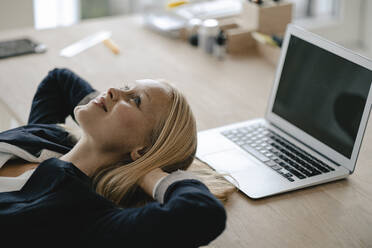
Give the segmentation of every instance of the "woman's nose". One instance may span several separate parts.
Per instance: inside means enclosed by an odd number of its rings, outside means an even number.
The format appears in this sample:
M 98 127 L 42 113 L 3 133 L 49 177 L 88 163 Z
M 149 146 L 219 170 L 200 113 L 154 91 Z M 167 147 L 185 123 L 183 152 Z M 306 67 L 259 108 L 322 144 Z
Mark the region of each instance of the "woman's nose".
M 119 96 L 118 91 L 117 93 L 117 89 L 113 88 L 110 88 L 107 90 L 108 98 L 109 96 L 112 101 L 117 101 Z

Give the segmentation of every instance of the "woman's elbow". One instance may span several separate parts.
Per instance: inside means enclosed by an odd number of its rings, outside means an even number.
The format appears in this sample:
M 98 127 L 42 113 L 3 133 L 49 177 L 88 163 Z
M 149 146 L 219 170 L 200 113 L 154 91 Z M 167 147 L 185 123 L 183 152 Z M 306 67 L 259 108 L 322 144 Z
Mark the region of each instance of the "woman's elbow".
M 198 245 L 206 245 L 212 241 L 220 235 L 225 230 L 227 217 L 225 209 L 221 203 L 216 201 L 216 203 L 212 205 L 192 209 L 189 214 L 185 214 L 184 217 L 188 218 L 188 222 L 194 222 L 190 224 L 190 228 L 196 240 L 199 240 Z M 189 218 L 191 214 L 194 218 Z
M 222 204 L 221 203 L 206 211 L 204 219 L 204 221 L 206 225 L 210 231 L 210 235 L 214 238 L 211 239 L 214 239 L 220 235 L 225 230 L 227 218 L 226 211 Z

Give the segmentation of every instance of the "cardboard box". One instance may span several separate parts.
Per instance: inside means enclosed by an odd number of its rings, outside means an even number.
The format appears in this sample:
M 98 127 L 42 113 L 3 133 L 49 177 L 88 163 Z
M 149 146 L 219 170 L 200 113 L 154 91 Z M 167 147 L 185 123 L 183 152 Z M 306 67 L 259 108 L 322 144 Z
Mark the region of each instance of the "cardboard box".
M 252 28 L 259 32 L 270 35 L 284 33 L 288 24 L 292 21 L 292 12 L 293 4 L 285 1 L 281 1 L 277 3 L 272 1 L 264 2 L 263 4 L 259 5 L 248 1 L 244 1 L 243 6 L 243 11 L 241 15 L 241 21 L 243 25 L 247 27 Z
M 238 53 L 245 52 L 252 49 L 255 45 L 256 43 L 251 34 L 254 30 L 240 27 L 236 28 L 234 28 L 225 30 L 226 38 L 227 36 L 226 51 L 229 53 Z
M 267 44 L 263 44 L 259 42 L 256 42 L 257 51 L 258 51 L 261 56 L 265 58 L 268 62 L 275 66 L 276 66 L 279 61 L 281 50 L 279 47 L 272 46 Z

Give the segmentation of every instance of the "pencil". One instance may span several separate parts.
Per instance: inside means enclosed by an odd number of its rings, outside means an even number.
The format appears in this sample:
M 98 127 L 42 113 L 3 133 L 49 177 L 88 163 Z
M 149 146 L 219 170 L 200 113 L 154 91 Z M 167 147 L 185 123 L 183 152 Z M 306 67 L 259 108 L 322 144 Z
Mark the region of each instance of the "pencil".
M 271 36 L 257 32 L 252 32 L 252 37 L 259 42 L 264 44 L 268 44 L 272 46 L 279 46 L 278 43 L 274 40 L 273 39 Z
M 188 3 L 188 1 L 174 1 L 167 4 L 168 9 L 169 8 L 172 8 L 180 6 L 184 4 Z
M 108 38 L 110 39 L 106 39 L 103 41 L 104 45 L 108 47 L 114 54 L 118 54 L 120 53 L 120 49 L 119 48 L 112 40 L 113 39 Z

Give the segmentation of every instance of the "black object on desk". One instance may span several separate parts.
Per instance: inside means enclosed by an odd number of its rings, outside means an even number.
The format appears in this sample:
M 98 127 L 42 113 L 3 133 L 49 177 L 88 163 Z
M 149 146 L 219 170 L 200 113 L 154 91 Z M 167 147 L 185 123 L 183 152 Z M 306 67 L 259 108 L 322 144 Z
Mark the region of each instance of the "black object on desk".
M 46 51 L 46 46 L 43 44 L 37 43 L 28 38 L 24 38 L 22 39 L 18 39 L 5 41 L 1 41 L 0 44 L 0 58 L 4 58 L 21 55 L 25 54 L 36 53 L 42 53 Z

